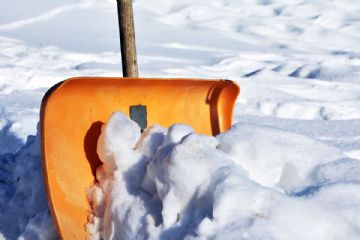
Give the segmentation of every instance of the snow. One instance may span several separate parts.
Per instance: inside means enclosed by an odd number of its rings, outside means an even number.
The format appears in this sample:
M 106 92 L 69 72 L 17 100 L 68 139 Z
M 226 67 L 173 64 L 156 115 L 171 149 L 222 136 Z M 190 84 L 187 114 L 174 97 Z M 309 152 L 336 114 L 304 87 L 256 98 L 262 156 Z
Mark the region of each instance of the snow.
M 195 134 L 189 126 L 178 124 L 172 125 L 168 130 L 158 127 L 150 127 L 140 136 L 140 128 L 121 112 L 115 112 L 103 128 L 97 150 L 103 165 L 96 170 L 98 183 L 89 190 L 88 196 L 93 208 L 87 229 L 92 239 L 296 239 L 359 239 L 360 189 L 360 161 L 342 156 L 341 150 L 317 140 L 282 130 L 239 123 L 227 132 L 216 137 Z
M 25 145 L 15 154 L 11 153 L 1 154 L 0 157 L 1 164 L 0 169 L 0 229 L 3 236 L 7 239 L 15 239 L 19 236 L 19 239 L 54 239 L 57 234 L 49 210 L 44 186 L 41 166 L 40 145 L 39 136 L 29 136 Z
M 148 199 L 138 198 L 136 206 L 140 209 L 128 213 L 135 218 L 118 230 L 130 236 L 146 223 L 149 228 L 140 233 L 162 234 L 164 228 L 173 229 L 163 234 L 179 233 L 222 239 L 241 238 L 264 239 L 288 239 L 295 235 L 299 239 L 357 239 L 359 232 L 358 196 L 360 148 L 360 48 L 358 44 L 360 40 L 359 0 L 332 1 L 320 0 L 218 0 L 208 1 L 134 0 L 134 8 L 140 76 L 148 77 L 230 78 L 241 85 L 241 94 L 235 107 L 234 120 L 236 124 L 230 132 L 211 138 L 190 134 L 191 138 L 180 139 L 192 132 L 191 126 L 175 125 L 170 131 L 157 126 L 141 134 L 132 132 L 133 124 L 129 123 L 129 130 L 114 127 L 115 135 L 103 140 L 108 148 L 103 154 L 114 151 L 110 143 L 122 142 L 131 144 L 118 149 L 118 154 L 125 152 L 135 161 L 139 154 L 147 159 L 159 152 L 158 147 L 163 144 L 182 149 L 178 156 L 188 156 L 187 165 L 196 167 L 191 159 L 197 159 L 196 153 L 203 151 L 216 152 L 210 159 L 234 166 L 226 173 L 219 171 L 213 175 L 213 182 L 200 183 L 198 194 L 209 200 L 207 193 L 223 190 L 217 205 L 205 205 L 204 209 L 196 208 L 197 217 L 178 220 L 173 211 L 183 211 L 186 201 L 180 201 L 170 194 L 167 199 L 153 199 L 152 215 L 159 219 L 145 218 L 143 222 L 135 221 L 150 211 L 142 205 Z M 115 0 L 17 0 L 2 0 L 0 6 L 0 238 L 49 239 L 55 238 L 54 227 L 49 214 L 42 181 L 37 126 L 41 98 L 49 87 L 66 78 L 76 76 L 121 76 L 121 70 Z M 157 167 L 143 172 L 144 178 L 139 186 L 152 194 L 163 189 L 152 185 Z M 194 186 L 189 182 L 173 179 L 177 183 L 190 188 L 186 191 L 167 184 L 187 199 Z M 125 196 L 124 209 L 134 200 L 134 195 L 122 189 L 124 182 L 114 189 Z M 222 210 L 222 202 L 240 201 L 240 195 L 244 205 Z M 161 223 L 163 202 L 175 207 L 165 207 L 167 217 Z M 215 214 L 213 218 L 200 215 L 210 210 Z M 234 224 L 232 212 L 243 217 Z M 126 168 L 134 165 L 127 159 L 122 162 Z M 117 132 L 123 132 L 128 138 L 116 137 Z M 175 170 L 160 164 L 159 169 Z M 191 142 L 197 149 L 184 147 Z M 132 150 L 133 142 L 140 153 Z M 102 192 L 95 191 L 98 200 Z M 191 232 L 185 224 L 193 225 Z M 257 200 L 254 205 L 246 200 Z M 166 156 L 158 156 L 159 162 Z M 181 167 L 181 161 L 173 159 Z
M 225 152 L 231 154 L 233 161 L 240 165 L 249 172 L 249 177 L 263 186 L 284 188 L 288 193 L 307 184 L 307 176 L 314 166 L 322 164 L 345 157 L 339 149 L 297 133 L 289 132 L 283 130 L 244 123 L 241 123 L 234 126 L 232 131 L 221 134 L 218 137 L 220 143 L 219 148 Z

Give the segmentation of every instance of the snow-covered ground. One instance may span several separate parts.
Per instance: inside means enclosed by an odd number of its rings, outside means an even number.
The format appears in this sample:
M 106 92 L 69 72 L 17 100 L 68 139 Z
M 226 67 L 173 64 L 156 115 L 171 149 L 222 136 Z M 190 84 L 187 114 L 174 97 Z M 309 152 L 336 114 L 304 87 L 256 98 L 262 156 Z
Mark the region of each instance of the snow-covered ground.
M 345 211 L 343 220 L 333 220 L 345 230 L 354 231 L 348 237 L 360 235 L 359 209 L 360 111 L 360 3 L 356 0 L 214 0 L 210 1 L 134 0 L 134 7 L 140 76 L 148 77 L 172 77 L 225 78 L 237 81 L 242 90 L 235 109 L 234 122 L 240 122 L 237 129 L 227 135 L 236 134 L 234 143 L 220 148 L 227 154 L 244 158 L 236 161 L 249 175 L 249 180 L 263 187 L 282 194 L 264 205 L 280 204 L 273 208 L 274 220 L 266 213 L 260 222 L 255 222 L 252 231 L 257 232 L 262 229 L 270 234 L 276 232 L 283 235 L 274 235 L 274 239 L 286 239 L 291 237 L 277 228 L 284 220 L 293 224 L 299 223 L 290 214 L 298 214 L 305 205 L 296 201 L 308 201 L 312 210 L 311 215 L 299 214 L 303 223 L 317 215 L 324 219 L 331 218 L 336 211 L 322 211 L 329 206 Z M 0 5 L 0 230 L 5 239 L 15 239 L 22 235 L 26 239 L 35 239 L 39 233 L 45 240 L 54 235 L 42 185 L 38 139 L 28 135 L 36 135 L 40 102 L 43 95 L 50 86 L 68 77 L 88 75 L 121 76 L 121 70 L 115 1 L 109 0 L 1 0 Z M 316 221 L 298 229 L 309 232 Z M 295 202 L 287 201 L 284 197 L 296 198 Z M 249 231 L 250 237 L 262 239 L 261 235 L 252 235 Z M 290 178 L 298 173 L 299 178 Z

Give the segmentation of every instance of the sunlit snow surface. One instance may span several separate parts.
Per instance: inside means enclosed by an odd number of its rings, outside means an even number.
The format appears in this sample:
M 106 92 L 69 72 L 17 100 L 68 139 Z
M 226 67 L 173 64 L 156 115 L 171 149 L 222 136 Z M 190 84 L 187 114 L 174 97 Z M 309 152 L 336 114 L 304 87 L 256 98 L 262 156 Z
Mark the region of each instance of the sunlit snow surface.
M 265 239 L 358 239 L 360 235 L 360 161 L 343 156 L 339 149 L 301 135 L 277 129 L 241 123 L 235 124 L 231 130 L 216 137 L 197 135 L 189 126 L 177 124 L 165 129 L 158 126 L 150 127 L 140 137 L 140 128 L 122 113 L 114 113 L 102 130 L 97 149 L 100 158 L 104 164 L 96 170 L 98 184 L 89 190 L 88 197 L 93 209 L 87 229 L 93 239 Z
M 234 120 L 240 123 L 227 135 L 218 136 L 219 150 L 226 152 L 228 158 L 240 165 L 243 171 L 248 173 L 246 180 L 272 192 L 259 206 L 268 205 L 255 212 L 256 221 L 246 224 L 239 220 L 240 225 L 226 224 L 235 228 L 245 228 L 251 237 L 260 239 L 271 235 L 253 235 L 278 232 L 274 239 L 285 239 L 293 234 L 305 234 L 309 226 L 317 239 L 326 236 L 326 228 L 333 232 L 334 240 L 339 232 L 348 234 L 342 239 L 359 238 L 359 213 L 354 203 L 358 185 L 360 150 L 360 21 L 360 4 L 358 0 L 333 1 L 327 0 L 211 0 L 178 0 L 135 0 L 134 5 L 140 75 L 146 77 L 172 77 L 225 78 L 237 81 L 241 87 L 241 94 L 236 106 Z M 35 135 L 41 98 L 50 86 L 68 77 L 88 75 L 121 76 L 121 71 L 115 1 L 95 0 L 16 0 L 2 0 L 0 6 L 0 231 L 5 239 L 15 239 L 22 235 L 31 239 L 48 239 L 54 234 L 41 182 L 40 155 L 36 138 L 27 136 Z M 205 220 L 203 228 L 193 228 L 193 233 L 214 234 L 208 229 L 217 229 L 220 238 L 231 238 L 232 232 L 221 231 L 220 225 L 210 227 Z M 278 198 L 271 194 L 280 189 L 285 192 Z M 300 223 L 295 233 L 284 231 Z M 261 209 L 270 209 L 263 217 Z

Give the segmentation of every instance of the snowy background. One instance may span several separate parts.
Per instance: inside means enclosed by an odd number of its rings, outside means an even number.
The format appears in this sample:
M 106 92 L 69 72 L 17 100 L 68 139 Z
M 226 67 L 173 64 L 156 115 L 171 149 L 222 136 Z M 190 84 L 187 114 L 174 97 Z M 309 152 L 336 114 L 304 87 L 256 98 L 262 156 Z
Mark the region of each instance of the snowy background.
M 155 77 L 227 78 L 238 82 L 241 87 L 241 94 L 237 102 L 233 121 L 240 123 L 234 133 L 239 142 L 223 147 L 224 151 L 243 158 L 240 164 L 249 174 L 250 179 L 263 186 L 281 192 L 285 195 L 306 198 L 315 195 L 312 206 L 323 205 L 328 200 L 329 209 L 341 209 L 340 224 L 329 224 L 329 228 L 340 225 L 347 230 L 337 232 L 344 239 L 359 238 L 360 230 L 360 106 L 360 2 L 356 0 L 193 0 L 134 0 L 134 8 L 140 77 Z M 21 236 L 26 239 L 50 239 L 55 234 L 47 206 L 42 184 L 39 143 L 36 137 L 41 98 L 49 87 L 69 77 L 89 75 L 104 76 L 121 76 L 121 72 L 116 9 L 116 2 L 111 0 L 0 0 L 0 234 L 6 239 L 15 239 Z M 302 179 L 289 180 L 295 171 Z M 287 239 L 285 235 L 276 235 L 275 239 Z M 283 206 L 298 208 L 290 203 Z M 327 215 L 313 215 L 326 219 Z M 303 215 L 301 222 L 309 221 Z M 294 220 L 288 215 L 288 222 Z M 271 234 L 277 231 L 267 229 Z M 340 215 L 335 211 L 331 216 Z M 272 222 L 275 230 L 278 225 Z

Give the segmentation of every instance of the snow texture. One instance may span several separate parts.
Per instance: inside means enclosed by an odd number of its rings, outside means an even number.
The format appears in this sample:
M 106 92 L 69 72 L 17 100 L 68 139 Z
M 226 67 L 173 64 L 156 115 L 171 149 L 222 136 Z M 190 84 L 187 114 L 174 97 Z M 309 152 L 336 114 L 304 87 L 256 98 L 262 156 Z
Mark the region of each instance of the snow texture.
M 56 238 L 57 234 L 49 210 L 44 186 L 41 166 L 40 145 L 39 136 L 29 136 L 25 145 L 15 154 L 9 153 L 0 155 L 0 220 L 0 229 L 1 233 L 5 239 L 52 239 Z
M 176 124 L 165 130 L 158 126 L 147 128 L 141 137 L 139 127 L 121 112 L 115 112 L 103 127 L 98 144 L 98 153 L 103 163 L 96 172 L 98 183 L 89 190 L 88 197 L 93 209 L 87 229 L 91 239 L 320 239 L 360 239 L 360 161 L 343 157 L 340 150 L 324 143 L 301 135 L 282 130 L 239 123 L 227 132 L 221 134 L 217 138 L 195 134 L 189 126 Z
M 177 0 L 134 0 L 134 7 L 138 58 L 140 75 L 146 77 L 179 77 L 232 79 L 241 85 L 241 94 L 236 104 L 234 118 L 235 125 L 231 131 L 214 139 L 194 135 L 185 141 L 182 137 L 192 132 L 191 127 L 174 126 L 172 131 L 157 126 L 146 132 L 152 138 L 115 128 L 114 136 L 109 133 L 101 146 L 103 157 L 114 150 L 108 142 L 136 143 L 135 149 L 123 146 L 105 165 L 110 166 L 103 174 L 112 172 L 120 153 L 127 153 L 135 162 L 141 155 L 144 159 L 157 158 L 150 170 L 142 169 L 149 164 L 143 161 L 134 171 L 144 170 L 139 188 L 147 191 L 145 196 L 159 194 L 159 199 L 155 199 L 144 209 L 142 203 L 150 203 L 145 197 L 137 198 L 139 211 L 120 213 L 142 219 L 144 212 L 153 216 L 135 224 L 122 226 L 125 234 L 133 234 L 143 226 L 155 227 L 141 231 L 150 235 L 179 233 L 179 236 L 218 238 L 288 239 L 295 235 L 300 239 L 359 239 L 358 198 L 360 147 L 360 31 L 360 0 L 331 1 L 327 0 Z M 41 163 L 37 127 L 41 99 L 49 87 L 67 78 L 77 76 L 121 76 L 121 69 L 115 0 L 2 0 L 0 6 L 0 239 L 55 239 L 56 235 L 46 201 L 41 173 Z M 239 181 L 245 185 L 234 185 L 234 192 L 224 192 L 224 201 L 232 201 L 234 196 L 244 193 L 243 208 L 214 212 L 218 205 L 204 206 L 205 211 L 195 207 L 197 216 L 191 219 L 183 207 L 190 205 L 185 200 L 177 203 L 175 192 L 168 195 L 160 185 L 169 180 L 166 176 L 159 177 L 158 187 L 152 183 L 159 169 L 175 170 L 159 164 L 165 156 L 154 157 L 172 150 L 159 151 L 159 145 L 173 146 L 180 144 L 181 153 L 192 159 L 200 151 L 217 152 L 211 160 L 230 162 L 235 166 L 229 173 L 214 173 L 214 182 L 200 183 L 205 199 L 211 199 L 205 193 L 210 189 L 223 188 Z M 115 188 L 127 197 L 126 207 L 133 201 L 134 193 L 125 191 L 120 185 Z M 242 220 L 233 225 L 231 211 L 242 212 Z M 181 198 L 188 199 L 194 189 L 183 191 L 169 185 L 175 191 L 181 191 Z M 135 163 L 122 158 L 120 172 Z M 125 131 L 127 138 L 114 139 L 119 131 Z M 191 183 L 184 182 L 182 187 L 191 189 Z M 184 147 L 192 141 L 196 149 Z M 246 199 L 256 200 L 256 204 L 246 203 Z M 103 193 L 94 190 L 99 199 Z M 184 212 L 175 218 L 174 212 Z M 196 167 L 192 161 L 188 161 L 189 166 Z M 129 129 L 137 127 L 129 123 Z

